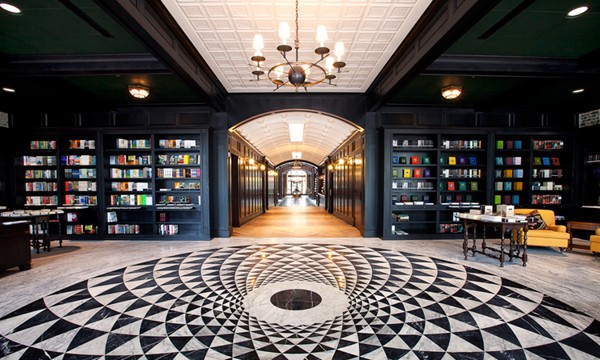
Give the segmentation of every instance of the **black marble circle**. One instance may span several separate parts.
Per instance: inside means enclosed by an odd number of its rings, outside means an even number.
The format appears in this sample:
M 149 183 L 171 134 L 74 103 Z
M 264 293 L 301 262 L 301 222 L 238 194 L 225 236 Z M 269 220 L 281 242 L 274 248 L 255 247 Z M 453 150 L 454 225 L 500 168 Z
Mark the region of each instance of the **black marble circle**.
M 291 289 L 278 292 L 272 295 L 270 300 L 273 305 L 284 310 L 306 310 L 315 307 L 321 303 L 322 299 L 320 295 L 310 290 L 298 289 Z

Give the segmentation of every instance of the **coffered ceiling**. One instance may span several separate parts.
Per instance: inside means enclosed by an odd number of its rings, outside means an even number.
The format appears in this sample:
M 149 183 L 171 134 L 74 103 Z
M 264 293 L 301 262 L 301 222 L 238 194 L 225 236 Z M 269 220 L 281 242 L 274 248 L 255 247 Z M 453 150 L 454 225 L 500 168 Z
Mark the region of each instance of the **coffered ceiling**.
M 365 92 L 429 5 L 432 0 L 370 0 L 366 1 L 348 0 L 299 0 L 298 6 L 299 18 L 299 61 L 316 62 L 320 57 L 313 52 L 319 45 L 316 39 L 316 30 L 319 25 L 326 25 L 328 38 L 325 45 L 330 48 L 332 57 L 335 42 L 344 42 L 346 52 L 342 59 L 347 65 L 333 82 L 334 86 L 324 83 L 310 88 L 309 92 Z M 258 82 L 251 73 L 255 68 L 249 59 L 254 55 L 253 42 L 255 33 L 264 37 L 264 55 L 266 59 L 263 68 L 266 74 L 269 68 L 285 61 L 276 49 L 281 43 L 278 33 L 280 21 L 289 23 L 293 40 L 295 29 L 295 0 L 235 0 L 221 1 L 163 0 L 164 4 L 228 92 L 234 93 L 247 92 L 270 92 L 276 87 L 264 76 Z M 290 87 L 281 87 L 278 92 L 295 91 Z M 290 60 L 294 60 L 295 55 L 289 54 Z M 294 43 L 289 39 L 288 45 Z

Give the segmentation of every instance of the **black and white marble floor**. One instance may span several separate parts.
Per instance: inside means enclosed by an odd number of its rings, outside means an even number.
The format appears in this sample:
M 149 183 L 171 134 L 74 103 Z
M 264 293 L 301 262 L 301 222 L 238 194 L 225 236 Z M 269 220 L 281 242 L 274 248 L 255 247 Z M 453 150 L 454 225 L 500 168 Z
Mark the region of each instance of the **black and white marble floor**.
M 0 318 L 0 355 L 7 359 L 402 359 L 596 359 L 600 356 L 600 322 L 566 303 L 529 286 L 517 277 L 513 279 L 459 262 L 415 252 L 348 242 L 298 242 L 273 241 L 260 244 L 250 243 L 236 246 L 204 247 L 191 251 L 171 254 L 106 271 L 92 271 L 93 275 L 11 310 Z M 457 255 L 461 246 L 455 242 Z

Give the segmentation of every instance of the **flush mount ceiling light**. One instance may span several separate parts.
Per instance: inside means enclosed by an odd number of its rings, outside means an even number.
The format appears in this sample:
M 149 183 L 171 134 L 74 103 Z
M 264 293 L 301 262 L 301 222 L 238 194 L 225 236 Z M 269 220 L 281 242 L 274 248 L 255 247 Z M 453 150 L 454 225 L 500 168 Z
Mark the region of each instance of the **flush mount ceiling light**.
M 301 159 L 302 155 L 302 152 L 297 151 L 293 151 L 292 154 L 292 159 Z
M 11 93 L 15 93 L 15 89 L 7 87 L 3 87 L 2 90 L 5 92 Z
M 321 45 L 313 51 L 321 57 L 316 61 L 312 62 L 308 61 L 298 61 L 299 46 L 298 4 L 298 0 L 295 1 L 295 22 L 296 28 L 294 44 L 295 52 L 295 61 L 290 61 L 287 56 L 288 52 L 292 51 L 292 47 L 285 42 L 290 38 L 290 32 L 289 25 L 285 22 L 280 23 L 279 33 L 282 43 L 277 49 L 283 58 L 283 62 L 279 63 L 268 69 L 267 75 L 270 81 L 276 85 L 275 91 L 284 86 L 290 87 L 294 87 L 296 91 L 302 86 L 307 92 L 307 87 L 316 85 L 324 82 L 327 80 L 326 84 L 335 85 L 330 82 L 337 77 L 333 73 L 336 68 L 338 73 L 347 65 L 340 59 L 344 54 L 344 44 L 341 42 L 336 42 L 334 51 L 335 61 L 330 55 L 330 49 L 323 44 L 327 39 L 327 32 L 325 26 L 319 26 L 317 29 L 317 39 Z M 255 53 L 251 58 L 255 70 L 251 73 L 256 76 L 256 81 L 260 80 L 260 76 L 264 75 L 267 68 L 263 68 L 262 64 L 266 59 L 263 55 L 262 51 L 264 44 L 262 35 L 256 34 L 253 42 Z M 324 68 L 320 63 L 325 60 Z M 287 78 L 283 76 L 287 73 Z
M 570 18 L 576 17 L 588 11 L 588 7 L 586 6 L 580 6 L 582 7 L 575 8 L 568 12 L 567 17 Z
M 458 86 L 449 86 L 441 89 L 441 93 L 444 98 L 447 99 L 454 99 L 460 96 L 462 92 L 462 87 Z
M 584 91 L 584 89 L 582 88 L 578 89 L 576 89 L 572 91 L 573 94 L 577 94 L 585 92 Z
M 133 97 L 143 99 L 149 96 L 150 90 L 151 89 L 147 87 L 142 85 L 129 85 L 128 90 L 129 88 L 129 92 Z
M 289 123 L 288 125 L 290 136 L 290 142 L 303 142 L 303 134 L 304 124 L 302 123 Z
M 17 15 L 22 13 L 21 9 L 11 4 L 3 2 L 0 2 L 0 8 L 4 10 L 9 13 Z

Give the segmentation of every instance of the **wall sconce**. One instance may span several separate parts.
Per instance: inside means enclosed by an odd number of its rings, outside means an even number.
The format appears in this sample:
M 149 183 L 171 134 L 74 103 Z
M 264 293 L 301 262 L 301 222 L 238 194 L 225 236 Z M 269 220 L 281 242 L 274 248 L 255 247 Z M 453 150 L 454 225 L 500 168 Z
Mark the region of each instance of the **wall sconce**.
M 447 99 L 454 99 L 460 96 L 462 92 L 462 87 L 458 86 L 449 86 L 441 89 L 441 93 L 444 98 Z
M 248 164 L 253 165 L 255 164 L 255 160 L 253 158 L 249 158 L 248 160 Z
M 340 165 L 344 165 L 345 161 L 343 158 L 341 158 L 338 160 L 338 164 Z
M 260 165 L 260 170 L 263 171 L 266 169 L 265 165 L 263 164 Z
M 330 163 L 327 167 L 327 168 L 329 171 L 333 171 L 334 170 L 334 166 L 331 164 Z
M 149 96 L 150 91 L 149 87 L 148 87 L 141 85 L 129 85 L 128 90 L 129 88 L 129 93 L 134 97 L 136 98 L 143 99 Z

